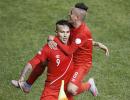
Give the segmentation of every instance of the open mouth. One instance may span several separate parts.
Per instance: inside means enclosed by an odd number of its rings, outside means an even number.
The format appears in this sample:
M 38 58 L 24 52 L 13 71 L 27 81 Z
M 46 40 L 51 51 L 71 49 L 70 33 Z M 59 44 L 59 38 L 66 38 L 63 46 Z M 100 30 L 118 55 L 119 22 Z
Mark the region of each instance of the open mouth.
M 66 39 L 68 38 L 63 38 L 64 41 L 68 40 Z

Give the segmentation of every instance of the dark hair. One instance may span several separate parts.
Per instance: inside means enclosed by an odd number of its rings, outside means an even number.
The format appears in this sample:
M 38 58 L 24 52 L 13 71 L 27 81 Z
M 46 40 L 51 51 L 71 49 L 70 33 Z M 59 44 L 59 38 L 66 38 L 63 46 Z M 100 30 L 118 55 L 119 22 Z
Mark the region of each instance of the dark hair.
M 76 3 L 75 6 L 75 8 L 77 8 L 87 11 L 88 9 L 88 7 L 83 3 Z
M 62 20 L 64 19 L 60 20 L 56 22 L 56 26 L 59 25 L 66 25 L 70 28 L 71 28 L 71 24 L 66 20 Z

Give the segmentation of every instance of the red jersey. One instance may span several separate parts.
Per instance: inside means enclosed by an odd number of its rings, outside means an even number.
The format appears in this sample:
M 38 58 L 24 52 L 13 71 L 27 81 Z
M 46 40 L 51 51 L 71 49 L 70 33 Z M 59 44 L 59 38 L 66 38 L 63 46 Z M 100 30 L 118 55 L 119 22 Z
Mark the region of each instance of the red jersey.
M 54 50 L 55 49 L 50 49 L 48 45 L 46 45 L 41 49 L 43 50 L 39 51 L 33 59 L 28 62 L 34 67 L 38 64 L 42 63 L 46 61 L 48 61 L 47 70 L 47 78 L 45 84 L 45 86 L 48 86 L 55 89 L 59 89 L 61 85 L 61 80 L 64 80 L 65 82 L 65 88 L 67 87 L 67 83 L 68 83 L 70 78 L 72 74 L 73 68 L 73 64 L 72 59 L 73 59 L 72 55 L 68 56 L 63 53 L 60 49 Z
M 64 45 L 61 43 L 60 42 L 57 38 L 54 39 L 55 43 L 56 41 L 61 50 L 68 55 L 69 55 L 73 54 L 74 58 L 73 57 L 74 65 L 77 66 L 81 66 L 86 69 L 88 68 L 86 67 L 91 67 L 92 63 L 92 37 L 91 33 L 85 23 L 83 23 L 79 26 L 81 27 L 76 28 L 71 30 L 70 45 Z

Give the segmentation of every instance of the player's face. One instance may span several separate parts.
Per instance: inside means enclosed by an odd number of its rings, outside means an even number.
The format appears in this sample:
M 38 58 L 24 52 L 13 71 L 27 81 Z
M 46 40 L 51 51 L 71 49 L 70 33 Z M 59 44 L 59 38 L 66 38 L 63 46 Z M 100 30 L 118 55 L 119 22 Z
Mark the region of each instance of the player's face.
M 76 12 L 76 8 L 72 8 L 69 14 L 69 19 L 68 19 L 70 23 L 74 24 L 75 23 L 77 19 Z
M 67 44 L 70 34 L 70 28 L 66 25 L 58 25 L 57 34 L 60 40 L 65 44 Z

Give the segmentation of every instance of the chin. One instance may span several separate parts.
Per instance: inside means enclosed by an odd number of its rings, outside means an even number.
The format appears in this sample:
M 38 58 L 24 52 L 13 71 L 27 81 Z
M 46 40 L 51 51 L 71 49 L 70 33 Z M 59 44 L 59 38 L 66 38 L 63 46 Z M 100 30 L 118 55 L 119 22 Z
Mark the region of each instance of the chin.
M 67 42 L 65 41 L 62 43 L 67 44 Z

